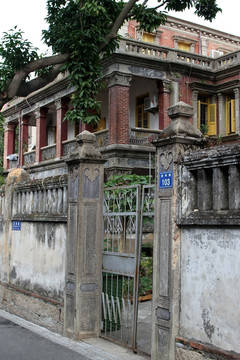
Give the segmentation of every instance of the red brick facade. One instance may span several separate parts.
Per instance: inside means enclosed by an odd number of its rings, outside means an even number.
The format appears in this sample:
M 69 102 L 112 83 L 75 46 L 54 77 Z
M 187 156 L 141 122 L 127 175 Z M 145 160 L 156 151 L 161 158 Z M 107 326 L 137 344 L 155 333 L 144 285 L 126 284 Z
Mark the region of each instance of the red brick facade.
M 20 154 L 20 159 L 19 163 L 21 167 L 22 166 L 24 165 L 24 152 L 28 150 L 28 132 L 29 116 L 24 116 L 22 120 L 21 127 L 21 132 L 20 130 L 21 135 L 21 139 Z
M 63 146 L 62 142 L 67 139 L 67 135 L 68 123 L 67 121 L 63 121 L 65 117 L 65 115 L 68 109 L 68 104 L 69 100 L 63 99 L 56 102 L 56 152 L 56 158 L 60 158 L 63 154 Z
M 240 46 L 239 38 L 236 36 L 232 36 L 223 32 L 219 31 L 203 26 L 169 16 L 165 24 L 159 27 L 158 30 L 152 33 L 153 37 L 153 42 L 157 45 L 172 48 L 178 48 L 178 43 L 189 45 L 189 51 L 194 52 L 192 53 L 208 56 L 214 56 L 213 51 L 222 53 L 223 54 L 239 50 Z M 128 29 L 130 37 L 137 40 L 142 40 L 143 36 L 143 32 L 139 32 L 137 26 L 137 22 L 133 20 L 129 22 L 129 27 Z
M 109 145 L 114 144 L 129 144 L 129 87 L 125 86 L 116 85 L 109 88 L 109 102 L 108 104 L 109 108 L 108 112 L 109 116 Z
M 168 109 L 170 105 L 170 90 L 167 86 L 167 84 L 162 83 L 164 82 L 159 82 L 159 129 L 162 130 L 167 127 L 170 123 L 171 121 L 169 117 L 168 116 Z
M 14 153 L 15 151 L 15 130 L 16 126 L 14 123 L 10 123 L 8 124 L 7 125 L 7 129 L 4 133 L 4 156 L 3 165 L 5 169 L 8 169 L 9 167 L 9 161 L 7 158 L 7 156 Z
M 36 143 L 35 162 L 37 163 L 41 162 L 42 158 L 42 154 L 41 149 L 42 147 L 46 146 L 46 139 L 47 141 L 46 132 L 46 122 L 47 110 L 46 108 L 42 108 L 37 111 L 36 114 Z

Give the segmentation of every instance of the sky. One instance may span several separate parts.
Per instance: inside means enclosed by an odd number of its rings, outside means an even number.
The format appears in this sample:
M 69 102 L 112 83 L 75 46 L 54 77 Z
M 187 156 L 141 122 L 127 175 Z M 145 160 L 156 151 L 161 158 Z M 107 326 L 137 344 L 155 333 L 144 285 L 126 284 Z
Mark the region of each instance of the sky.
M 46 0 L 10 0 L 4 1 L 2 0 L 1 7 L 0 30 L 0 39 L 2 36 L 4 31 L 7 31 L 17 25 L 25 33 L 24 37 L 31 41 L 33 45 L 39 48 L 43 53 L 47 48 L 41 43 L 41 30 L 48 27 L 43 19 L 46 17 Z M 218 14 L 215 20 L 211 23 L 200 18 L 194 15 L 192 11 L 185 11 L 181 13 L 175 13 L 171 12 L 170 15 L 213 28 L 234 35 L 240 36 L 239 16 L 240 8 L 240 0 L 217 0 L 218 4 L 223 10 L 222 14 Z M 157 4 L 157 0 L 149 0 L 149 4 L 154 6 Z

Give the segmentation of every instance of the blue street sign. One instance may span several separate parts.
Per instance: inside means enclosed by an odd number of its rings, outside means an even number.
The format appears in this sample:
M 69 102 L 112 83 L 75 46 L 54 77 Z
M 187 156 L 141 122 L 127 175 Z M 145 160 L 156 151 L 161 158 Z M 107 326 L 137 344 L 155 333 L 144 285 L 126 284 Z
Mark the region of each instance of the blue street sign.
M 21 229 L 21 221 L 12 221 L 12 230 L 16 231 L 20 231 Z
M 168 188 L 172 188 L 173 186 L 173 172 L 171 171 L 167 172 L 160 172 L 159 177 L 159 188 L 161 189 Z

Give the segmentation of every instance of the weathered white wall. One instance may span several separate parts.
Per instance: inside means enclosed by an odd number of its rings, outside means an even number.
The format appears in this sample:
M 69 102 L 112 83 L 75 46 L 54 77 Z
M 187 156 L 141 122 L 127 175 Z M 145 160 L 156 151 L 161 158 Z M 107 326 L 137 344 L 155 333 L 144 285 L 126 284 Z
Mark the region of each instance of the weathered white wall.
M 182 251 L 181 252 L 181 304 L 180 327 L 180 335 L 213 345 L 226 350 L 240 353 L 240 283 L 239 279 L 240 273 L 240 230 L 236 228 L 200 228 L 183 229 L 181 236 Z
M 68 124 L 68 140 L 76 138 L 75 137 L 75 124 L 70 122 Z
M 8 278 L 8 234 L 6 233 L 4 223 L 2 218 L 1 217 L 0 224 L 0 281 L 2 282 L 6 282 Z
M 33 222 L 34 223 L 22 222 L 21 227 L 21 231 L 12 231 L 12 242 L 10 252 L 10 283 L 26 290 L 32 291 L 41 295 L 56 299 L 63 299 L 65 272 L 65 252 L 66 224 L 45 223 Z

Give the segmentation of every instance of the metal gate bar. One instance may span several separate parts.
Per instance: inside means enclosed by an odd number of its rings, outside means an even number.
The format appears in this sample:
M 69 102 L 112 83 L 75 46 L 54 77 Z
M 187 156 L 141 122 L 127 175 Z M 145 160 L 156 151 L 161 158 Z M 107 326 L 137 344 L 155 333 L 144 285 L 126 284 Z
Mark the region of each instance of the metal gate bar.
M 139 271 L 140 239 L 139 235 L 140 227 L 140 185 L 130 186 L 112 187 L 104 190 L 104 229 L 103 260 L 102 313 L 102 336 L 121 343 L 135 350 L 136 346 L 137 310 L 138 283 Z
M 144 185 L 142 188 L 142 195 L 140 185 L 130 186 L 112 187 L 104 190 L 104 222 L 103 265 L 102 272 L 103 276 L 102 297 L 102 321 L 101 336 L 129 347 L 136 351 L 138 299 L 139 277 L 139 270 L 141 254 L 141 243 L 143 228 L 143 220 L 150 221 L 154 215 L 154 185 Z
M 137 350 L 148 357 L 151 353 L 151 335 L 152 331 L 151 310 L 151 304 L 146 306 L 149 302 L 150 291 L 152 284 L 152 262 L 149 257 L 152 255 L 152 250 L 150 256 L 151 241 L 148 236 L 144 239 L 145 233 L 150 234 L 154 232 L 154 205 L 155 189 L 155 185 L 145 185 L 142 187 L 141 202 L 141 215 L 140 238 L 141 243 L 140 264 L 139 295 L 139 299 L 146 295 L 145 299 L 146 303 L 140 304 L 139 302 L 139 315 L 137 325 L 137 332 L 136 336 L 137 340 Z M 148 254 L 146 254 L 146 248 L 148 248 Z M 141 308 L 144 308 L 143 313 L 141 312 Z

